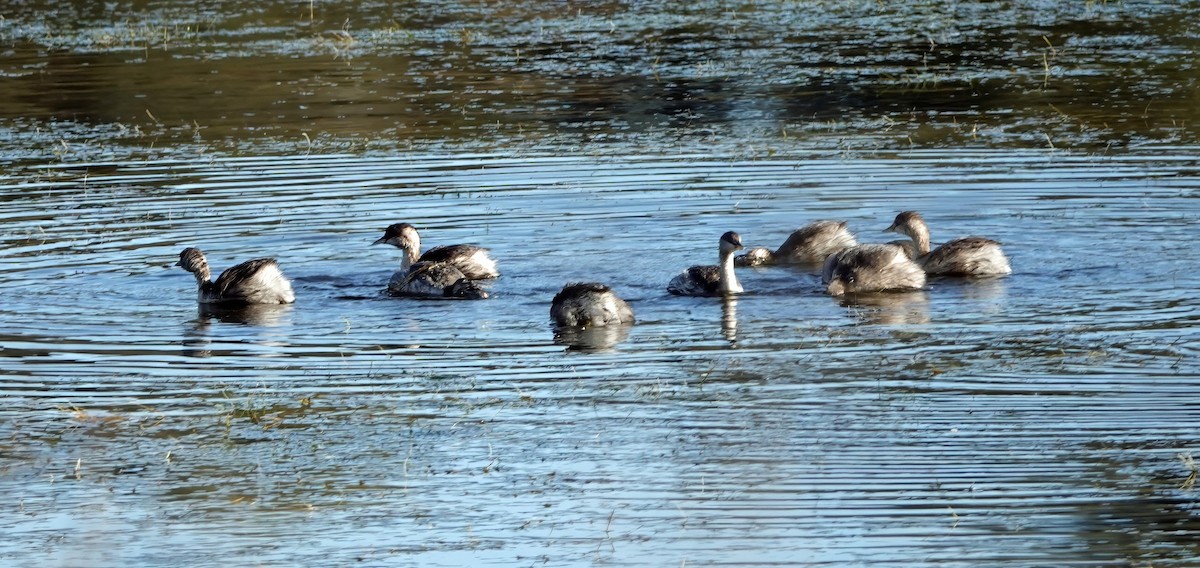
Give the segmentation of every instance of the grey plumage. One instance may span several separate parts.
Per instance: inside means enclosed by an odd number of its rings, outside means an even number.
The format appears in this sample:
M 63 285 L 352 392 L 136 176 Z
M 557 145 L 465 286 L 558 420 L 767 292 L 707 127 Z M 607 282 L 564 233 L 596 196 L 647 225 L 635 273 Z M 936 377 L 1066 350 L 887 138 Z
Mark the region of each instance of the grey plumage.
M 182 251 L 177 265 L 194 274 L 198 285 L 198 301 L 203 303 L 284 304 L 294 302 L 295 298 L 290 282 L 281 272 L 275 259 L 271 258 L 262 258 L 250 260 L 234 266 L 222 272 L 215 282 L 210 281 L 211 272 L 203 252 L 199 248 L 189 247 Z
M 689 267 L 671 281 L 668 285 L 668 291 L 673 294 L 680 295 L 703 296 L 716 296 L 721 295 L 721 271 L 718 265 L 698 265 Z
M 827 259 L 822 271 L 823 280 L 827 283 L 827 292 L 836 296 L 847 294 L 919 289 L 925 285 L 925 272 L 905 254 L 902 248 L 888 244 L 866 244 L 849 248 L 831 256 Z
M 1001 250 L 1001 243 L 985 237 L 965 237 L 948 242 L 930 252 L 922 261 L 926 272 L 930 274 L 953 275 L 998 275 L 1011 273 L 1011 267 L 1007 258 Z
M 791 233 L 784 243 L 774 251 L 761 247 L 756 247 L 737 257 L 736 262 L 738 266 L 757 266 L 777 264 L 815 264 L 823 262 L 828 256 L 857 244 L 855 237 L 847 228 L 847 223 L 843 221 L 821 220 L 810 223 Z
M 553 298 L 550 310 L 551 317 L 557 325 L 579 327 L 596 327 L 621 324 L 629 324 L 635 321 L 634 313 L 630 306 L 606 285 L 598 283 L 571 283 L 566 285 Z
M 451 264 L 460 270 L 467 279 L 474 280 L 497 278 L 499 274 L 495 261 L 491 258 L 488 249 L 474 245 L 465 244 L 437 246 L 430 249 L 422 254 L 420 235 L 416 228 L 408 223 L 396 223 L 386 228 L 383 235 L 371 244 L 390 244 L 405 251 L 400 270 L 405 272 L 414 264 L 421 262 L 441 262 Z
M 675 277 L 668 283 L 667 289 L 670 294 L 689 296 L 711 296 L 740 293 L 744 291 L 737 279 L 734 270 L 734 252 L 743 248 L 740 236 L 736 232 L 730 231 L 723 234 L 719 240 L 719 265 L 702 265 L 689 267 Z
M 930 250 L 930 236 L 928 227 L 922 216 L 915 211 L 905 211 L 898 214 L 892 224 L 884 231 L 900 233 L 911 238 L 916 255 L 914 260 L 921 265 L 927 274 L 955 276 L 977 276 L 1002 275 L 1011 273 L 1011 266 L 1001 247 L 1001 243 L 988 238 L 974 236 L 952 240 L 935 249 Z
M 448 297 L 466 299 L 485 299 L 489 297 L 487 292 L 465 276 L 456 266 L 445 262 L 420 262 L 411 266 L 407 272 L 394 274 L 388 288 L 389 294 L 403 296 Z

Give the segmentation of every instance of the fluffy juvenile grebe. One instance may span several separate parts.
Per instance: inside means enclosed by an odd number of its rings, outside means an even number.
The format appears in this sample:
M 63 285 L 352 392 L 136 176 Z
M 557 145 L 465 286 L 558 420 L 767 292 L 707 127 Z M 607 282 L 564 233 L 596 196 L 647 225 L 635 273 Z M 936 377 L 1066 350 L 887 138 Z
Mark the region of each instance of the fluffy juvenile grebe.
M 391 295 L 458 298 L 465 299 L 485 299 L 489 297 L 487 292 L 473 281 L 469 279 L 454 265 L 444 262 L 418 262 L 405 271 L 395 272 L 387 290 Z
M 952 240 L 931 251 L 929 230 L 922 216 L 914 211 L 905 211 L 897 215 L 892 225 L 884 231 L 907 235 L 915 244 L 915 261 L 923 267 L 926 273 L 936 275 L 980 276 L 989 275 L 1001 275 L 1011 273 L 1011 266 L 998 241 L 982 237 L 968 237 Z
M 910 259 L 901 247 L 889 244 L 866 244 L 849 248 L 832 255 L 827 259 L 822 272 L 823 279 L 827 284 L 827 290 L 831 295 L 838 296 L 849 294 L 919 289 L 925 285 L 925 273 L 920 266 Z
M 739 266 L 759 266 L 777 264 L 819 264 L 831 255 L 858 244 L 855 237 L 847 228 L 847 222 L 823 220 L 813 222 L 793 232 L 777 250 L 773 251 L 763 247 L 756 247 L 737 257 L 735 262 Z
M 900 248 L 908 258 L 916 260 L 920 256 L 915 242 L 909 239 L 899 239 L 890 241 L 886 244 Z
M 678 295 L 693 296 L 714 296 L 741 293 L 743 289 L 737 280 L 734 270 L 734 253 L 743 248 L 740 236 L 736 232 L 730 231 L 723 234 L 719 240 L 719 265 L 693 266 L 685 270 L 670 281 L 667 287 L 668 292 Z
M 487 249 L 477 246 L 464 244 L 437 246 L 421 254 L 421 239 L 416 228 L 408 223 L 397 223 L 386 228 L 383 235 L 371 244 L 390 244 L 405 251 L 401 264 L 400 272 L 407 272 L 412 265 L 418 262 L 444 262 L 454 265 L 470 280 L 488 279 L 499 276 L 495 261 L 490 257 Z
M 176 265 L 194 274 L 199 287 L 198 300 L 203 303 L 252 304 L 284 304 L 294 302 L 295 297 L 290 282 L 279 269 L 276 260 L 271 258 L 263 258 L 246 261 L 223 271 L 214 283 L 211 279 L 211 273 L 205 257 L 199 248 L 190 247 L 183 250 Z
M 577 327 L 598 327 L 610 325 L 634 323 L 634 314 L 630 306 L 607 286 L 599 283 L 571 283 L 566 285 L 553 298 L 550 310 L 551 317 L 558 325 Z

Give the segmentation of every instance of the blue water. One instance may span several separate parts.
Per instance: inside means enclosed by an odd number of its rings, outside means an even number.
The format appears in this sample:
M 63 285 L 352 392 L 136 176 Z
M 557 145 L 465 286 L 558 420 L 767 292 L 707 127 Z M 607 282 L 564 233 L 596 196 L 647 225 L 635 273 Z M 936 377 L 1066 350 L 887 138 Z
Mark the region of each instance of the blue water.
M 0 190 L 0 216 L 8 219 L 0 248 L 2 410 L 3 560 L 15 564 L 219 564 L 558 565 L 1090 565 L 1134 563 L 1187 567 L 1196 559 L 1190 468 L 1181 457 L 1195 449 L 1199 302 L 1194 298 L 1196 162 L 1188 156 L 1075 157 L 1064 153 L 919 153 L 871 159 L 718 160 L 711 157 L 433 156 L 375 159 L 340 156 L 98 164 L 57 168 L 41 182 L 12 177 Z M 862 241 L 878 241 L 898 208 L 922 210 L 937 241 L 972 233 L 1002 240 L 1016 270 L 1007 278 L 984 281 L 933 280 L 926 290 L 847 305 L 824 295 L 815 273 L 797 268 L 748 269 L 739 274 L 748 292 L 734 301 L 668 296 L 665 281 L 689 264 L 715 262 L 717 236 L 736 229 L 748 244 L 778 245 L 791 229 L 817 218 L 846 219 Z M 418 224 L 427 243 L 474 242 L 490 246 L 503 272 L 486 302 L 397 300 L 382 294 L 399 251 L 370 245 L 388 223 Z M 183 246 L 201 246 L 217 270 L 247 258 L 273 254 L 296 284 L 297 304 L 218 316 L 197 312 L 193 278 L 172 265 Z M 606 281 L 633 304 L 640 321 L 606 348 L 578 351 L 554 340 L 548 301 L 563 283 L 579 279 Z
M 1192 567 L 1200 565 L 1194 460 L 1200 416 L 1197 191 L 1200 185 L 1195 69 L 1197 2 L 876 2 L 500 3 L 256 2 L 254 6 L 23 0 L 0 12 L 0 463 L 0 566 L 659 566 Z M 924 291 L 840 301 L 827 296 L 811 268 L 741 269 L 746 293 L 733 300 L 670 297 L 664 285 L 687 265 L 715 263 L 718 236 L 734 229 L 749 246 L 778 246 L 792 230 L 816 219 L 844 219 L 864 243 L 895 239 L 883 231 L 899 210 L 920 210 L 937 241 L 977 234 L 1003 241 L 1015 273 L 985 281 L 932 280 Z M 369 244 L 401 220 L 419 226 L 426 246 L 466 242 L 489 246 L 503 271 L 485 302 L 414 301 L 382 294 L 400 251 Z M 173 265 L 183 247 L 200 246 L 217 271 L 254 257 L 275 256 L 299 297 L 294 305 L 231 312 L 197 309 L 194 279 Z M 633 304 L 635 326 L 577 338 L 551 329 L 548 302 L 566 281 L 604 281 Z

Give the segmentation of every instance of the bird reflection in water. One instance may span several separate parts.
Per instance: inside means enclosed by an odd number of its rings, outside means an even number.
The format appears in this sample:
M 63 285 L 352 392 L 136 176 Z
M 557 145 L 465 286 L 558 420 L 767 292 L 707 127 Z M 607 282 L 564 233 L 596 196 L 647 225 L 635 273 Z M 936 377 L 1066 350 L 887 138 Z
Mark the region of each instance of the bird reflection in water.
M 737 340 L 737 297 L 732 295 L 727 295 L 722 298 L 722 311 L 721 328 L 722 334 L 731 344 L 735 344 Z
M 983 277 L 981 278 L 969 278 L 963 287 L 963 297 L 966 299 L 984 302 L 999 302 L 1005 299 L 1007 292 L 1007 279 L 999 277 Z
M 263 327 L 276 327 L 282 324 L 286 316 L 290 314 L 294 304 L 257 304 L 235 305 L 199 304 L 197 326 L 206 326 L 214 320 L 224 323 L 241 324 Z
M 1008 309 L 1007 295 L 1008 279 L 1001 277 L 949 277 L 935 280 L 934 284 L 938 293 L 947 292 L 955 295 L 954 299 L 962 305 L 962 314 L 973 314 L 977 317 L 988 317 L 1000 315 Z
M 854 294 L 835 298 L 839 305 L 849 308 L 858 317 L 867 322 L 881 324 L 921 324 L 930 322 L 928 293 L 923 291 L 862 294 Z
M 628 338 L 632 324 L 614 324 L 602 326 L 584 327 L 555 325 L 553 339 L 556 344 L 565 345 L 568 350 L 590 352 L 608 351 Z
M 183 356 L 205 358 L 213 356 L 211 348 L 212 340 L 210 331 L 215 321 L 224 324 L 237 324 L 255 327 L 268 328 L 278 327 L 287 323 L 294 304 L 250 304 L 242 305 L 202 304 L 198 305 L 198 313 L 190 328 L 185 331 L 183 342 Z

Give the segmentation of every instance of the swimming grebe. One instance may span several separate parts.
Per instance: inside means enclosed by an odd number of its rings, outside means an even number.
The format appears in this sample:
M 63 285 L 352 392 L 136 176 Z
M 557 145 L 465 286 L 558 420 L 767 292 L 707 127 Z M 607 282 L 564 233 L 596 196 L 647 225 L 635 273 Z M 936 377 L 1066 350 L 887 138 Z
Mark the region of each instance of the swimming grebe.
M 739 266 L 757 266 L 777 264 L 818 264 L 824 261 L 829 255 L 857 245 L 855 237 L 847 228 L 847 222 L 823 220 L 813 222 L 793 232 L 777 250 L 773 251 L 763 247 L 756 247 L 737 257 L 735 262 Z
M 418 262 L 445 262 L 454 265 L 470 280 L 474 280 L 494 278 L 499 276 L 495 261 L 490 257 L 487 249 L 478 246 L 465 244 L 438 246 L 431 249 L 422 254 L 420 237 L 416 228 L 408 223 L 397 223 L 386 228 L 384 235 L 371 244 L 387 243 L 401 249 L 406 253 L 402 259 L 400 271 L 407 272 L 412 265 Z
M 466 299 L 485 299 L 489 297 L 488 293 L 473 281 L 469 279 L 455 266 L 446 262 L 427 262 L 423 261 L 412 265 L 407 271 L 399 271 L 394 274 L 388 288 L 388 293 L 392 295 L 433 297 L 446 297 Z
M 263 258 L 246 261 L 223 271 L 215 282 L 210 281 L 211 273 L 203 252 L 199 248 L 190 247 L 183 250 L 176 265 L 194 274 L 199 287 L 198 300 L 203 303 L 254 304 L 285 304 L 294 302 L 295 297 L 290 282 L 281 272 L 274 258 Z
M 690 296 L 714 296 L 741 293 L 743 289 L 737 280 L 734 270 L 734 252 L 743 248 L 740 236 L 736 232 L 730 231 L 723 234 L 719 240 L 719 266 L 693 266 L 685 270 L 670 281 L 666 289 L 672 294 Z
M 909 236 L 915 244 L 916 262 L 922 266 L 927 274 L 967 276 L 1002 275 L 1011 273 L 1011 266 L 998 241 L 982 237 L 969 237 L 952 240 L 931 251 L 929 230 L 923 218 L 915 210 L 898 213 L 892 225 L 884 230 Z
M 553 298 L 550 310 L 551 317 L 558 325 L 578 327 L 597 327 L 611 325 L 634 323 L 634 314 L 630 306 L 607 286 L 599 283 L 571 283 L 566 285 Z
M 866 244 L 849 248 L 832 255 L 827 259 L 822 272 L 823 279 L 827 284 L 827 292 L 837 297 L 846 294 L 918 289 L 925 285 L 925 273 L 920 266 L 910 259 L 901 247 L 889 244 Z
M 914 260 L 920 256 L 915 242 L 909 239 L 899 239 L 890 241 L 886 244 L 898 247 L 904 252 L 907 257 Z

